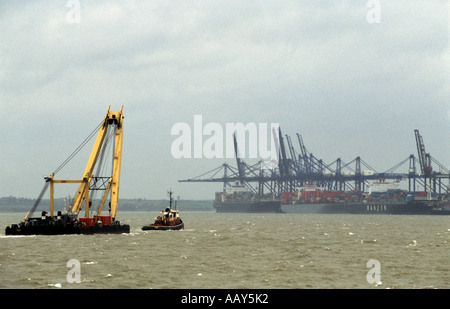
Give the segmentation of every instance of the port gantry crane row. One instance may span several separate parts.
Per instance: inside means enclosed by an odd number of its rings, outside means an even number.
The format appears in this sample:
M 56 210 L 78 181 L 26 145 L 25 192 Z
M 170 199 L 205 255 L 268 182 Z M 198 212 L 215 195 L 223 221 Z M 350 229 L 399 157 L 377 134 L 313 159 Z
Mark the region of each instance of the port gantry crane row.
M 114 221 L 116 216 L 118 206 L 120 175 L 122 152 L 123 128 L 123 107 L 122 105 L 119 112 L 110 112 L 110 106 L 108 106 L 107 114 L 104 119 L 100 124 L 96 139 L 87 164 L 81 180 L 57 180 L 53 177 L 84 145 L 90 137 L 87 138 L 79 148 L 50 175 L 45 177 L 46 183 L 39 197 L 32 210 L 27 215 L 25 219 L 31 216 L 49 183 L 50 185 L 50 217 L 53 218 L 54 206 L 54 183 L 78 183 L 80 184 L 74 197 L 71 212 L 76 215 L 78 215 L 84 204 L 85 208 L 85 217 L 89 218 L 90 203 L 89 190 L 105 190 L 97 212 L 98 217 L 101 213 L 102 209 L 109 193 L 111 192 L 110 208 L 112 221 Z M 93 174 L 95 166 L 99 159 L 106 146 L 105 141 L 109 127 L 112 127 L 114 136 L 114 146 L 112 176 L 106 177 L 100 177 Z
M 291 138 L 287 135 L 286 136 L 290 158 L 287 154 L 281 130 L 279 128 L 278 139 L 280 144 L 278 166 L 273 169 L 263 169 L 261 161 L 250 166 L 237 156 L 237 169 L 226 163 L 210 171 L 196 177 L 178 181 L 182 182 L 223 182 L 225 187 L 236 181 L 246 184 L 249 189 L 256 193 L 263 194 L 265 188 L 271 193 L 279 194 L 286 191 L 294 192 L 295 187 L 302 186 L 306 183 L 316 184 L 329 190 L 344 191 L 349 189 L 358 192 L 364 191 L 369 180 L 386 179 L 394 179 L 398 181 L 408 178 L 408 190 L 415 193 L 418 186 L 422 186 L 424 190 L 441 195 L 450 193 L 450 185 L 444 184 L 443 179 L 448 178 L 450 182 L 450 171 L 425 151 L 423 140 L 418 130 L 415 130 L 419 159 L 412 155 L 384 172 L 378 172 L 358 156 L 349 163 L 345 163 L 339 158 L 330 164 L 325 164 L 322 159 L 317 159 L 312 153 L 308 153 L 303 142 L 301 135 L 297 133 L 298 140 L 301 154 L 297 154 L 293 146 Z M 409 173 L 396 173 L 397 168 L 409 161 Z M 438 165 L 440 172 L 432 172 L 431 161 Z M 235 155 L 238 153 L 236 136 L 234 136 Z M 421 173 L 417 173 L 416 162 L 421 165 Z M 370 172 L 361 171 L 361 165 L 365 166 Z M 252 187 L 250 183 L 258 183 L 257 188 Z M 215 177 L 222 171 L 223 177 Z M 201 178 L 209 174 L 209 178 Z M 429 182 L 428 187 L 426 182 L 427 178 Z M 353 169 L 351 164 L 355 164 Z

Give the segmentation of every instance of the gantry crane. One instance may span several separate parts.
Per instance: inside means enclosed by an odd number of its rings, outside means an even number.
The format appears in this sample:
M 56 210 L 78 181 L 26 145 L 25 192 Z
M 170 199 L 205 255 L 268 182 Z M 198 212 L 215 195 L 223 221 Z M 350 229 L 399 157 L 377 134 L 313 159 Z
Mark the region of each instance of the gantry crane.
M 419 130 L 416 129 L 414 130 L 415 134 L 416 142 L 418 154 L 418 158 L 421 170 L 422 175 L 424 175 L 424 188 L 426 193 L 427 191 L 427 179 L 429 179 L 429 189 L 431 189 L 431 177 L 432 171 L 431 162 L 431 158 L 430 154 L 425 152 L 425 147 L 422 136 L 420 135 Z
M 418 129 L 414 130 L 415 134 L 418 153 L 418 157 L 421 169 L 422 174 L 426 177 L 429 178 L 432 172 L 431 162 L 431 158 L 430 154 L 425 152 L 425 147 L 422 136 L 420 134 Z

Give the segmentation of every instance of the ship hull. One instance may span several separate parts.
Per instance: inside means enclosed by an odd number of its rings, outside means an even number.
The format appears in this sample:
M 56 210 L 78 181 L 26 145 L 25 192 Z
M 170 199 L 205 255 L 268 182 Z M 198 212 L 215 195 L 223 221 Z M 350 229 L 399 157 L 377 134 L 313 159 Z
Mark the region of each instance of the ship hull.
M 30 218 L 28 224 L 20 223 L 5 227 L 5 235 L 55 235 L 78 234 L 113 234 L 130 233 L 130 225 L 122 225 L 117 222 L 109 225 L 97 225 L 89 227 L 82 227 L 77 220 L 57 220 L 50 218 L 43 219 L 39 218 Z
M 75 234 L 79 234 L 80 229 L 76 227 L 72 226 L 65 227 L 47 226 L 22 226 L 13 224 L 11 227 L 7 226 L 5 230 L 5 235 L 56 235 Z
M 432 215 L 450 215 L 450 210 L 446 208 L 444 209 L 437 207 L 433 207 L 434 205 L 425 203 L 420 201 L 415 201 L 408 203 L 392 203 L 382 202 L 372 203 L 354 202 L 322 203 L 306 203 L 286 204 L 282 204 L 281 208 L 284 213 L 315 214 L 408 214 L 415 215 L 413 214 Z
M 122 225 L 120 226 L 105 226 L 101 227 L 81 228 L 74 228 L 76 227 L 68 228 L 61 228 L 41 227 L 24 228 L 22 227 L 18 228 L 10 227 L 5 228 L 5 235 L 56 235 L 79 234 L 116 234 L 129 233 L 131 228 L 127 225 Z
M 358 214 L 424 214 L 428 215 L 432 214 L 443 215 L 447 215 L 450 213 L 444 211 L 434 210 L 432 206 L 426 203 L 422 202 L 413 201 L 408 203 L 389 203 L 385 202 L 369 203 L 348 203 L 346 207 L 349 213 Z
M 119 234 L 126 233 L 126 234 L 130 233 L 130 226 L 125 224 L 123 225 L 111 225 L 99 227 L 81 228 L 79 234 Z
M 270 201 L 248 202 L 215 202 L 214 207 L 217 213 L 282 213 L 281 206 L 281 201 L 274 201 Z
M 282 204 L 281 207 L 282 211 L 286 213 L 312 214 L 343 214 L 348 213 L 345 202 L 338 202 L 334 203 L 298 203 Z
M 182 223 L 180 224 L 171 226 L 165 225 L 153 225 L 155 224 L 147 225 L 142 227 L 142 230 L 159 230 L 163 231 L 168 230 L 179 230 L 184 228 L 184 223 Z

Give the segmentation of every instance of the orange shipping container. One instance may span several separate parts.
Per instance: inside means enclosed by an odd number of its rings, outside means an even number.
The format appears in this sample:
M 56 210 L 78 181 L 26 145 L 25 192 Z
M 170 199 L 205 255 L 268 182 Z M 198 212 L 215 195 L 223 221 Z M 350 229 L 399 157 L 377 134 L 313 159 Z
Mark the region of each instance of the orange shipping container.
M 82 226 L 87 228 L 91 227 L 95 225 L 95 221 L 94 218 L 79 218 L 79 222 L 83 225 Z
M 112 221 L 111 216 L 97 216 L 96 219 L 97 217 L 96 221 L 100 220 L 101 221 L 103 226 L 110 225 Z

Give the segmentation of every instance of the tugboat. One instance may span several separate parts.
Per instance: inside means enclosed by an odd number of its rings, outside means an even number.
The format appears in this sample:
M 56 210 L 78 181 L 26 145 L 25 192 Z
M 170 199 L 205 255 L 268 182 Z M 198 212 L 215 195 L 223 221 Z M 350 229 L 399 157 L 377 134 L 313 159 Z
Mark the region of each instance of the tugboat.
M 157 216 L 153 224 L 146 225 L 142 227 L 142 230 L 179 230 L 184 228 L 184 223 L 180 217 L 177 208 L 175 201 L 175 209 L 172 209 L 172 191 L 169 191 L 169 207 L 164 210 L 161 210 L 161 215 Z

